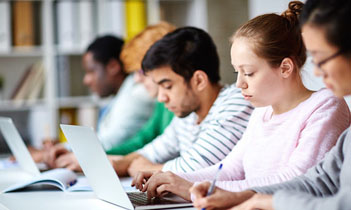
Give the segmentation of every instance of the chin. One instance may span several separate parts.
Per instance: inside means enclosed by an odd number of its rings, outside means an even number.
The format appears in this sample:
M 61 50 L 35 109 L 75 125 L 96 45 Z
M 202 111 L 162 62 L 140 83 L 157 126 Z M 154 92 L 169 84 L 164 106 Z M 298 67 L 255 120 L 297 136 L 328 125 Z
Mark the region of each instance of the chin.
M 179 113 L 173 113 L 179 118 L 184 118 L 190 115 L 191 112 L 183 112 Z

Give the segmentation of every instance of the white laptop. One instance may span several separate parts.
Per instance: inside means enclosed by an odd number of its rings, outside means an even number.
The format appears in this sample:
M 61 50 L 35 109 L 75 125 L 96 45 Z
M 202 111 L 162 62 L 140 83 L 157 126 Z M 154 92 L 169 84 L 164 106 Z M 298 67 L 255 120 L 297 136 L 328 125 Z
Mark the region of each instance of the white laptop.
M 117 175 L 109 161 L 105 152 L 100 143 L 100 142 L 93 129 L 89 127 L 81 126 L 65 125 L 61 124 L 60 126 L 66 138 L 78 160 L 79 163 L 90 185 L 97 196 L 99 198 L 103 200 L 127 209 L 160 209 L 192 206 L 191 203 L 177 196 L 172 196 L 172 198 L 166 199 L 153 199 L 147 203 L 139 203 L 130 198 L 130 195 L 140 195 L 146 198 L 146 194 L 140 192 L 126 193 Z
M 23 140 L 15 126 L 11 118 L 4 117 L 0 117 L 0 130 L 2 133 L 6 142 L 16 159 L 20 167 L 25 171 L 30 174 L 35 176 L 40 175 L 40 172 L 36 164 L 32 158 Z

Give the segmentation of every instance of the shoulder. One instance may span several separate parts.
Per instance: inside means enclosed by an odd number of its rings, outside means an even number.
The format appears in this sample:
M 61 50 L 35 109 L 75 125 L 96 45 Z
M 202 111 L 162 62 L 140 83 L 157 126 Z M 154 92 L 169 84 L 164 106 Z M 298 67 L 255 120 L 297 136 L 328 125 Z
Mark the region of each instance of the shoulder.
M 343 98 L 339 98 L 334 95 L 331 90 L 323 88 L 323 89 L 313 93 L 309 99 L 307 99 L 305 105 L 304 103 L 304 107 L 309 107 L 314 110 L 321 109 L 329 109 L 342 110 L 347 111 L 348 107 L 344 99 Z

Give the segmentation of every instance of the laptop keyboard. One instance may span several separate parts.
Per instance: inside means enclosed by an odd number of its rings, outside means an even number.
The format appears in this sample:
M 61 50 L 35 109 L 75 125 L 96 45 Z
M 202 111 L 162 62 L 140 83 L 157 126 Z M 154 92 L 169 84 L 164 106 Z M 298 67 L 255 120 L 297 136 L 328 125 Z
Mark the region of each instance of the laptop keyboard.
M 137 206 L 141 206 L 150 204 L 151 200 L 148 200 L 147 195 L 146 193 L 138 192 L 129 192 L 127 193 L 130 200 L 133 204 Z
M 177 201 L 169 199 L 161 198 L 155 198 L 149 199 L 147 198 L 147 194 L 142 192 L 128 192 L 127 194 L 130 200 L 134 206 L 139 206 L 152 205 L 169 204 L 173 204 L 184 203 L 184 201 Z

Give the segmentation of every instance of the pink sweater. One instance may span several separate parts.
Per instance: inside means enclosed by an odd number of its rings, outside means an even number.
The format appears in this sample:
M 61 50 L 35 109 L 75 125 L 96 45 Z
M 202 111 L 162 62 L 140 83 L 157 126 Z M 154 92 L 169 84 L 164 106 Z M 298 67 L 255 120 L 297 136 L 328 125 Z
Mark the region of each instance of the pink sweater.
M 337 98 L 326 88 L 312 94 L 310 98 L 300 104 L 295 108 L 285 113 L 278 115 L 272 115 L 272 107 L 256 108 L 251 116 L 248 126 L 242 138 L 225 159 L 222 160 L 223 168 L 216 184 L 219 187 L 231 191 L 241 191 L 251 187 L 268 185 L 283 182 L 301 174 L 305 173 L 307 169 L 316 164 L 335 144 L 338 137 L 350 124 L 350 113 L 345 101 Z M 218 168 L 218 164 L 189 173 L 177 173 L 182 177 L 192 182 L 209 181 L 213 179 Z

